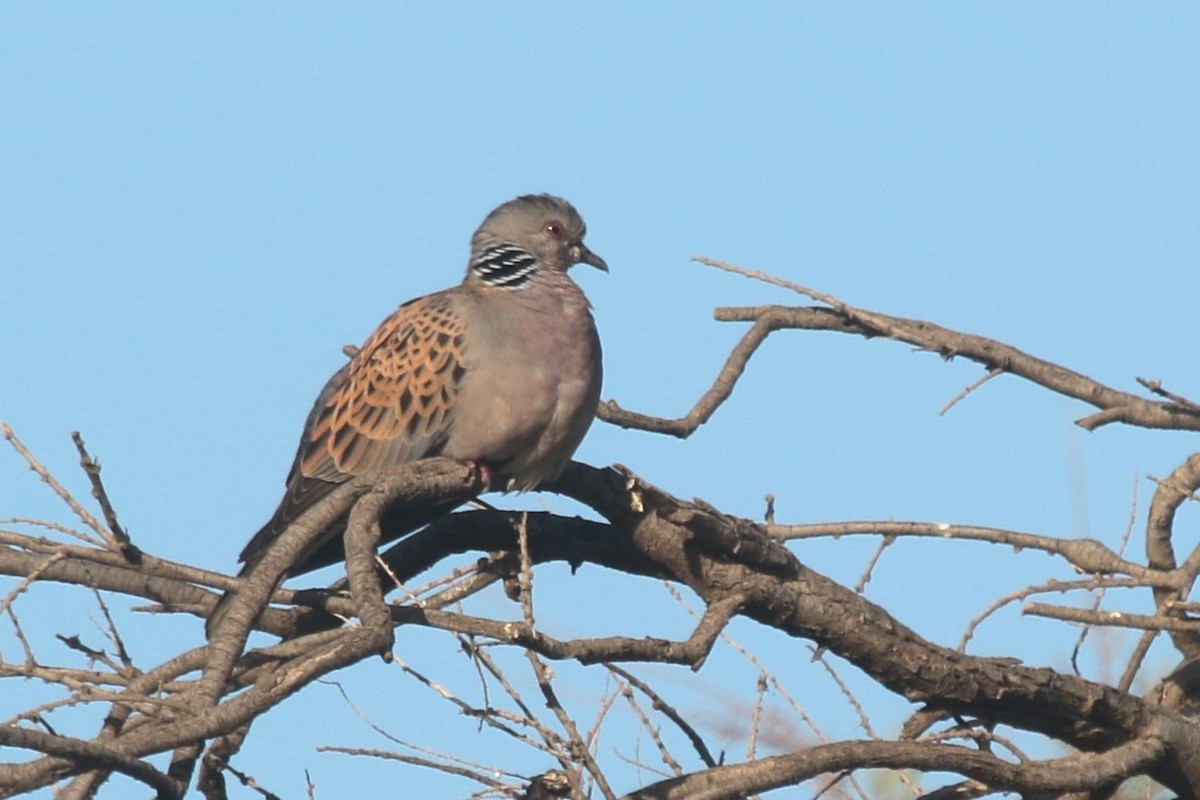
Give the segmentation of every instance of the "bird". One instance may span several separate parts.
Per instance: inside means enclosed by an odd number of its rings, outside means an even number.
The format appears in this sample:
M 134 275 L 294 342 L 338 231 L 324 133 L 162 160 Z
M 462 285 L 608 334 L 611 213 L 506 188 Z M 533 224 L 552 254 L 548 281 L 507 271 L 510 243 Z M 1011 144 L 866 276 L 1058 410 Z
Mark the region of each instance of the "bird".
M 572 203 L 551 194 L 529 194 L 507 201 L 488 213 L 471 238 L 465 278 L 454 287 L 408 301 L 391 313 L 325 384 L 307 418 L 281 501 L 269 521 L 251 538 L 239 556 L 244 578 L 289 525 L 345 481 L 430 457 L 447 456 L 485 469 L 492 485 L 506 492 L 531 490 L 561 474 L 590 427 L 599 403 L 602 379 L 602 349 L 589 301 L 567 270 L 583 263 L 608 273 L 608 264 L 584 244 L 586 224 Z M 329 526 L 286 575 L 296 576 L 345 559 L 341 540 L 346 522 L 345 517 Z M 394 539 L 451 509 L 433 507 L 422 509 L 389 509 L 383 528 Z M 210 636 L 224 604 L 233 595 L 228 593 L 209 616 Z

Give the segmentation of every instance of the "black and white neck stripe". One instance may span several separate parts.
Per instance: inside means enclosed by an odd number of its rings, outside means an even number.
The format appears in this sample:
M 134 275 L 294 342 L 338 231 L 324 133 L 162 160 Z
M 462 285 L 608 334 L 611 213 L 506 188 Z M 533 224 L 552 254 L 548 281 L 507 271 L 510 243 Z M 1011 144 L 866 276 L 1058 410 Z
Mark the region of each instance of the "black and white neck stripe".
M 538 263 L 536 257 L 528 251 L 514 244 L 505 243 L 489 248 L 482 253 L 470 264 L 470 270 L 480 278 L 484 284 L 488 286 L 515 290 L 526 287 L 538 269 Z

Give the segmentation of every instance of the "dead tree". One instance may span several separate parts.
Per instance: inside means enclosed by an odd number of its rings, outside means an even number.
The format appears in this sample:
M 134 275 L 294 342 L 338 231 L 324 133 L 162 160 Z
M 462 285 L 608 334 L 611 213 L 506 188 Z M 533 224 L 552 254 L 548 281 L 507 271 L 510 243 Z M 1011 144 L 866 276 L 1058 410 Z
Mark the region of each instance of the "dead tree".
M 568 496 L 594 511 L 594 518 L 476 508 L 446 516 L 376 556 L 382 510 L 392 503 L 471 500 L 487 489 L 476 470 L 439 458 L 345 484 L 289 529 L 240 588 L 235 608 L 216 636 L 155 665 L 134 664 L 106 610 L 114 595 L 143 598 L 154 611 L 202 617 L 237 579 L 156 557 L 126 537 L 83 440 L 75 439 L 100 512 L 99 519 L 69 495 L 5 425 L 4 436 L 71 508 L 87 531 L 12 519 L 0 530 L 0 572 L 11 577 L 0 603 L 22 658 L 6 647 L 0 673 L 10 687 L 35 678 L 57 692 L 0 725 L 0 795 L 12 796 L 55 785 L 64 798 L 97 797 L 116 773 L 140 782 L 164 798 L 183 797 L 193 785 L 208 798 L 224 798 L 229 777 L 254 785 L 236 756 L 257 722 L 287 698 L 333 672 L 375 657 L 392 658 L 395 631 L 410 626 L 442 631 L 460 641 L 496 701 L 474 703 L 439 687 L 451 710 L 528 746 L 544 768 L 531 778 L 526 765 L 478 765 L 458 755 L 354 751 L 463 777 L 471 797 L 742 798 L 810 781 L 828 796 L 871 797 L 856 780 L 864 770 L 889 770 L 923 797 L 980 797 L 1008 792 L 1031 798 L 1112 798 L 1133 779 L 1152 780 L 1178 798 L 1200 799 L 1200 729 L 1196 725 L 1200 624 L 1189 598 L 1200 567 L 1200 548 L 1176 557 L 1175 514 L 1200 488 L 1200 454 L 1193 455 L 1157 484 L 1145 528 L 1146 563 L 1132 562 L 1099 541 L 960 525 L 891 521 L 793 525 L 739 519 L 700 501 L 682 501 L 622 467 L 599 468 L 576 463 L 544 491 Z M 1022 592 L 997 604 L 1026 600 L 1044 592 L 1083 592 L 1116 587 L 1144 591 L 1154 602 L 1151 615 L 1075 603 L 1026 602 L 1024 613 L 1090 626 L 1116 626 L 1143 632 L 1112 685 L 1007 659 L 975 657 L 958 648 L 926 640 L 867 598 L 809 568 L 786 544 L 791 539 L 853 535 L 879 535 L 884 547 L 904 537 L 959 538 L 1046 552 L 1077 572 L 1075 579 Z M 682 664 L 699 672 L 734 619 L 750 620 L 795 647 L 802 641 L 837 656 L 916 709 L 897 736 L 810 742 L 784 753 L 723 762 L 663 688 L 636 674 L 639 663 Z M 999 375 L 1016 376 L 1095 409 L 1076 423 L 1089 431 L 1111 424 L 1182 431 L 1200 431 L 1200 406 L 1144 379 L 1145 395 L 1123 392 L 997 341 L 914 320 L 868 311 L 785 281 L 702 258 L 703 262 L 797 291 L 818 305 L 717 309 L 717 320 L 752 323 L 706 394 L 682 418 L 661 420 L 603 402 L 597 414 L 611 424 L 685 438 L 708 420 L 732 391 L 757 348 L 776 330 L 813 330 L 895 340 L 949 359 L 968 359 L 986 370 L 976 386 Z M 537 566 L 552 562 L 596 565 L 689 590 L 704 605 L 689 636 L 676 640 L 623 636 L 560 639 L 538 627 L 535 602 Z M 21 620 L 40 613 L 33 587 L 49 582 L 91 593 L 108 621 L 108 643 L 101 648 L 64 633 L 67 656 L 50 665 L 24 637 Z M 324 592 L 272 588 L 327 521 L 348 511 L 346 581 Z M 654 775 L 633 789 L 618 787 L 594 738 L 619 701 L 655 746 Z M 561 699 L 551 661 L 604 671 L 611 683 L 590 726 Z M 1151 690 L 1134 691 L 1150 644 L 1165 632 L 1178 662 Z M 466 613 L 460 604 L 497 583 L 513 601 L 507 617 Z M 522 654 L 539 699 L 529 700 L 494 654 L 499 650 Z M 458 565 L 423 589 L 393 590 L 447 562 Z M 72 723 L 66 712 L 80 706 L 105 710 L 94 727 Z M 1034 734 L 1047 745 L 1031 756 L 1014 743 L 1009 732 Z M 279 638 L 264 646 L 246 647 L 252 627 Z M 420 686 L 437 686 L 438 679 L 401 664 Z M 909 777 L 915 772 L 959 776 L 938 782 Z M 578 615 L 604 613 L 581 599 Z M 452 556 L 477 554 L 465 567 Z

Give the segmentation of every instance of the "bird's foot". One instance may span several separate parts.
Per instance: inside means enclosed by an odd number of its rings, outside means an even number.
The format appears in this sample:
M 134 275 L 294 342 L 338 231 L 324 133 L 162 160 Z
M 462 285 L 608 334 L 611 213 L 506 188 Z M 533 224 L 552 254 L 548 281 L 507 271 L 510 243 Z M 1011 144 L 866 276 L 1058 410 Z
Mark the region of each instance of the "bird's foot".
M 475 477 L 485 485 L 489 489 L 492 487 L 495 471 L 493 467 L 483 460 L 477 461 L 469 459 L 463 462 L 473 472 Z

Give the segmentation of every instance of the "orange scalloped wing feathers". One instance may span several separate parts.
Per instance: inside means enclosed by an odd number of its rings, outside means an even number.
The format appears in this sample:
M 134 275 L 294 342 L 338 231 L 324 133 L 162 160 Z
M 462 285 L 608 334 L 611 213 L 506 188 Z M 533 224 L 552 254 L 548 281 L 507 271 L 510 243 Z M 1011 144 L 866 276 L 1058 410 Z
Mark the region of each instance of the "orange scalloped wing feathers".
M 444 442 L 463 375 L 463 323 L 455 311 L 452 295 L 442 293 L 423 297 L 402 306 L 379 327 L 352 360 L 341 383 L 311 416 L 298 466 L 304 477 L 333 481 L 392 467 L 437 453 Z

